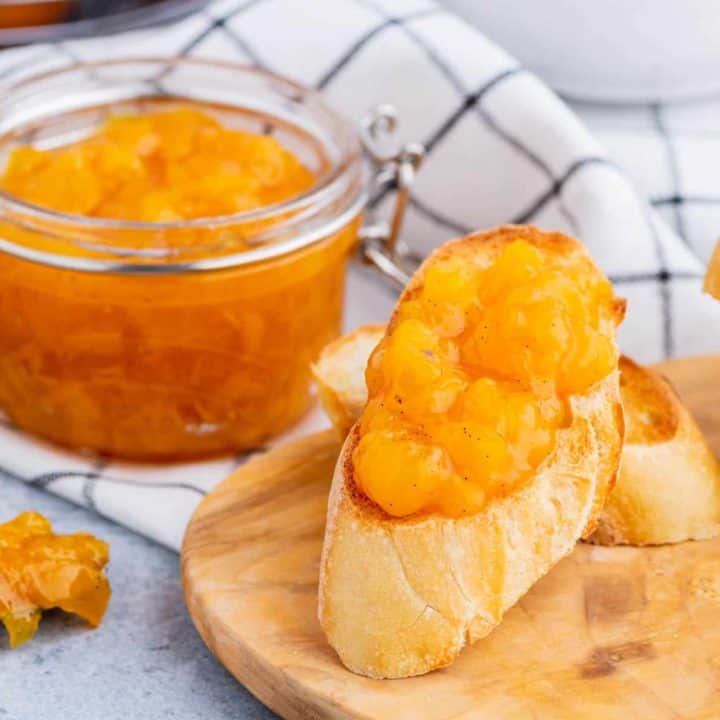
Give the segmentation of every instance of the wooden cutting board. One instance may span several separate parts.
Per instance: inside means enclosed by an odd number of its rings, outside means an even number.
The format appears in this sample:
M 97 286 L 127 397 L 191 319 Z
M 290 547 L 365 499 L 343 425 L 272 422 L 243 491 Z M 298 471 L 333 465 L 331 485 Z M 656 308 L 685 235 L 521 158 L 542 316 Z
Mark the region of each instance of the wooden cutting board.
M 329 431 L 292 443 L 247 463 L 202 501 L 189 525 L 182 553 L 182 572 L 187 606 L 203 639 L 224 666 L 257 697 L 285 718 L 390 718 L 394 720 L 487 719 L 644 720 L 683 718 L 720 719 L 720 540 L 644 549 L 594 547 L 581 543 L 510 611 L 495 632 L 464 651 L 451 667 L 418 678 L 377 682 L 347 672 L 325 641 L 316 616 L 317 579 L 328 488 L 339 445 Z M 717 453 L 720 449 L 720 357 L 676 360 L 662 366 L 702 425 Z

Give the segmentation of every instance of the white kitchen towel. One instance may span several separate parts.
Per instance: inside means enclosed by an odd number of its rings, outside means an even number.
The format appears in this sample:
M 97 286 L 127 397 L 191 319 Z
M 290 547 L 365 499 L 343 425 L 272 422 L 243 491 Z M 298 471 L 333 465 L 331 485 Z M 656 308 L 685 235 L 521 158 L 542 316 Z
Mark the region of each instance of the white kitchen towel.
M 720 351 L 720 304 L 701 294 L 702 277 L 713 239 L 706 209 L 719 210 L 720 134 L 707 146 L 699 139 L 681 144 L 671 133 L 671 109 L 659 106 L 629 110 L 579 105 L 581 112 L 612 143 L 611 156 L 571 109 L 539 80 L 481 34 L 428 0 L 217 0 L 204 11 L 175 25 L 102 38 L 6 51 L 0 58 L 0 83 L 45 67 L 118 56 L 186 55 L 244 62 L 261 66 L 320 88 L 330 103 L 350 117 L 360 119 L 372 106 L 389 101 L 398 108 L 403 139 L 423 141 L 429 153 L 414 189 L 404 235 L 418 256 L 452 236 L 507 222 L 533 222 L 544 228 L 560 228 L 582 239 L 630 305 L 620 336 L 622 350 L 645 362 L 671 355 Z M 53 448 L 6 425 L 0 428 L 0 465 L 3 473 L 53 491 L 177 549 L 192 511 L 204 494 L 246 458 L 240 457 L 163 467 L 96 461 Z M 396 292 L 368 271 L 356 268 L 349 275 L 346 326 L 386 319 Z M 319 409 L 289 434 L 299 436 L 326 424 Z M 372 212 L 387 212 L 393 198 L 385 193 L 373 199 Z

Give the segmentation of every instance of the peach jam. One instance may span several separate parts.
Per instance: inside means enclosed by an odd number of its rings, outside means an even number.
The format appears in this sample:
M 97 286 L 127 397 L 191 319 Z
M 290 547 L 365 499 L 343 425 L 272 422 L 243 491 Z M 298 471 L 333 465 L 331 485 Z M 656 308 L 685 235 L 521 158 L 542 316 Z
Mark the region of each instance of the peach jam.
M 314 184 L 314 175 L 273 137 L 225 127 L 206 111 L 185 107 L 145 114 L 112 116 L 93 134 L 76 143 L 51 150 L 39 150 L 30 146 L 20 146 L 13 150 L 0 184 L 1 189 L 23 200 L 48 209 L 92 217 L 161 222 L 229 215 L 277 203 L 306 191 Z
M 7 115 L 0 120 L 0 150 L 6 159 L 0 190 L 0 409 L 20 428 L 72 448 L 141 460 L 175 460 L 256 447 L 298 420 L 310 404 L 310 365 L 321 348 L 340 331 L 346 264 L 355 243 L 364 199 L 361 153 L 354 128 L 329 110 L 314 92 L 262 71 L 192 59 L 113 61 L 36 76 L 11 89 Z
M 404 294 L 386 334 L 371 357 L 366 371 L 369 399 L 360 421 L 360 441 L 352 456 L 356 481 L 365 494 L 390 515 L 402 516 L 433 511 L 453 518 L 480 511 L 489 499 L 508 494 L 532 473 L 553 449 L 556 431 L 569 421 L 568 396 L 584 392 L 616 368 L 618 359 L 614 336 L 616 303 L 610 284 L 572 240 L 566 238 L 565 256 L 538 233 L 516 228 L 516 237 L 487 249 L 469 239 L 448 245 L 430 260 L 420 284 Z
M 43 610 L 56 607 L 79 616 L 95 628 L 100 624 L 110 599 L 111 591 L 104 569 L 109 559 L 109 548 L 105 542 L 85 533 L 61 536 L 54 534 L 48 520 L 39 513 L 25 512 L 8 522 L 0 524 L 0 621 L 8 631 L 11 647 L 15 647 L 32 638 L 38 628 Z

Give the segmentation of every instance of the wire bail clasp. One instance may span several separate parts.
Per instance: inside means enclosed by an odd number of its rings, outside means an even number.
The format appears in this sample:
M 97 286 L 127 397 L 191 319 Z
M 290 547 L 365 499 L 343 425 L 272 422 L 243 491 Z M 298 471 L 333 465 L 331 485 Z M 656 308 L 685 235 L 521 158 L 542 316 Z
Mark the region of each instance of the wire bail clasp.
M 373 265 L 384 275 L 403 288 L 408 282 L 412 274 L 402 265 L 406 250 L 399 239 L 413 183 L 425 157 L 425 148 L 421 143 L 411 142 L 389 151 L 386 149 L 398 126 L 397 110 L 392 105 L 379 105 L 363 121 L 361 129 L 361 139 L 366 150 L 377 169 L 372 196 L 377 197 L 384 189 L 395 188 L 395 202 L 389 223 L 382 221 L 363 227 L 360 232 L 360 257 L 363 262 Z

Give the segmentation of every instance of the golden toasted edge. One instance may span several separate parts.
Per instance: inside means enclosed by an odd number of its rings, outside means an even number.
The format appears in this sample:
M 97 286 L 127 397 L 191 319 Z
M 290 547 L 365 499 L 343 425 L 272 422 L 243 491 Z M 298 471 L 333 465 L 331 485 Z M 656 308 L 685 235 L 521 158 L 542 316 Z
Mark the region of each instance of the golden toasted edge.
M 623 354 L 619 361 L 621 394 L 626 417 L 627 431 L 624 444 L 653 444 L 670 440 L 678 433 L 683 406 L 675 391 L 666 379 L 652 369 L 637 363 Z
M 600 516 L 597 531 L 589 538 L 592 543 L 608 545 L 653 545 L 711 538 L 720 534 L 720 467 L 697 424 L 668 381 L 657 372 L 623 357 L 621 361 L 621 391 L 628 427 L 617 482 Z
M 350 431 L 339 458 L 330 495 L 320 574 L 319 617 L 329 641 L 349 670 L 372 677 L 405 677 L 427 672 L 451 663 L 465 644 L 488 634 L 500 621 L 504 612 L 573 547 L 579 537 L 594 527 L 596 519 L 615 478 L 624 429 L 616 371 L 581 396 L 570 397 L 573 418 L 570 427 L 559 431 L 557 446 L 532 479 L 509 496 L 491 501 L 482 512 L 469 518 L 451 519 L 432 515 L 390 518 L 358 489 L 353 478 L 352 453 L 358 441 L 357 428 Z M 567 256 L 571 254 L 596 267 L 581 244 L 560 233 L 543 233 L 532 227 L 505 226 L 486 233 L 479 233 L 443 245 L 426 260 L 400 297 L 398 305 L 418 289 L 427 265 L 452 253 L 482 252 L 492 258 L 508 242 L 521 238 L 538 247 Z M 625 302 L 618 299 L 613 308 L 617 324 L 624 316 Z M 398 534 L 412 541 L 400 548 Z M 388 328 L 398 320 L 395 307 Z M 422 597 L 429 592 L 434 598 L 431 603 Z

